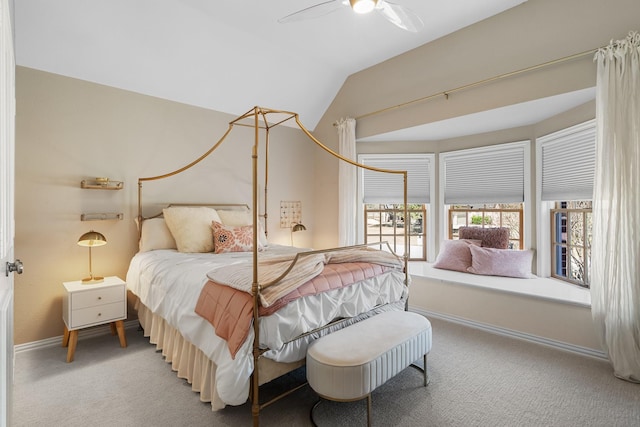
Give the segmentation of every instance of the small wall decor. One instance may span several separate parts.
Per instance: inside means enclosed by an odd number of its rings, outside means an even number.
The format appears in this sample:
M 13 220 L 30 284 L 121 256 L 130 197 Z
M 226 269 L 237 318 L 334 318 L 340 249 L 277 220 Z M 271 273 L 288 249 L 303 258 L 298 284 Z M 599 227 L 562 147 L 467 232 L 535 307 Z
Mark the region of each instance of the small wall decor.
M 302 222 L 301 217 L 301 201 L 280 201 L 280 228 L 290 228 L 294 225 Z

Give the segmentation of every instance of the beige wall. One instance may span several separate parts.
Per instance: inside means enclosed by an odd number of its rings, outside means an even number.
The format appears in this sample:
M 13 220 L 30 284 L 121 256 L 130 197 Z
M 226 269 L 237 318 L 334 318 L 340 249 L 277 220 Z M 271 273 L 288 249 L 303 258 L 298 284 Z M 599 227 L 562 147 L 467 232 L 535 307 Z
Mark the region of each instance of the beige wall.
M 61 315 L 63 291 L 62 282 L 80 279 L 88 274 L 88 250 L 75 244 L 82 233 L 93 229 L 107 236 L 108 245 L 93 249 L 93 269 L 95 274 L 125 277 L 129 261 L 137 249 L 137 233 L 133 219 L 137 214 L 137 178 L 162 174 L 186 165 L 209 149 L 224 133 L 232 116 L 26 68 L 17 67 L 16 170 L 16 229 L 15 254 L 26 265 L 24 274 L 15 276 L 15 343 L 19 344 L 62 335 L 63 326 Z M 189 172 L 186 181 L 173 181 L 165 187 L 147 183 L 144 188 L 144 196 L 159 202 L 202 202 L 251 203 L 251 145 L 254 137 L 250 128 L 236 128 L 211 159 L 204 161 Z M 270 138 L 269 239 L 277 243 L 290 244 L 290 229 L 279 229 L 279 200 L 302 200 L 304 223 L 313 230 L 313 201 L 311 193 L 314 164 L 310 155 L 311 145 L 300 131 L 280 126 L 273 130 Z M 124 181 L 124 189 L 116 191 L 87 190 L 79 188 L 81 180 L 99 176 Z M 82 212 L 123 212 L 125 220 L 80 222 Z M 311 245 L 311 234 L 302 232 L 296 234 L 296 244 Z M 130 306 L 130 317 L 136 317 Z

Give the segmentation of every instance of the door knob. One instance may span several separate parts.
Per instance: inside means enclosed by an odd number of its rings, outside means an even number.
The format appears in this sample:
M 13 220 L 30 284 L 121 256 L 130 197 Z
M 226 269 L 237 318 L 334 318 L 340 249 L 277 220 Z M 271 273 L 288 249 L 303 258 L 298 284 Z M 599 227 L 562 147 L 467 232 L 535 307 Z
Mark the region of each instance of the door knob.
M 9 273 L 13 272 L 17 272 L 17 274 L 22 274 L 24 270 L 23 265 L 23 263 L 18 259 L 16 259 L 15 262 L 11 263 L 10 262 L 6 262 L 6 274 L 5 274 L 8 278 Z

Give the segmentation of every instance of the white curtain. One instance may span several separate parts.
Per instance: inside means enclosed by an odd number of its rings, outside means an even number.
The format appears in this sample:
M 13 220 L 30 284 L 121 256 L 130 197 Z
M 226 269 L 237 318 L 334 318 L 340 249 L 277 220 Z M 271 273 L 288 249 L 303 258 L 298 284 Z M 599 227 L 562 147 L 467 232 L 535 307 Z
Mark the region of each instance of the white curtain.
M 339 201 L 338 205 L 339 211 L 339 219 L 338 223 L 339 231 L 339 245 L 343 246 L 355 244 L 356 236 L 356 214 L 357 168 L 345 162 L 339 161 Z M 342 118 L 336 124 L 339 136 L 339 154 L 346 158 L 355 161 L 356 157 L 356 120 L 352 118 Z
M 595 58 L 597 65 L 596 119 L 597 123 L 596 164 L 593 203 L 593 227 L 591 295 L 592 299 L 592 314 L 598 336 L 612 364 L 615 376 L 633 382 L 640 382 L 640 34 L 632 31 L 626 39 L 613 42 L 608 46 L 597 51 Z

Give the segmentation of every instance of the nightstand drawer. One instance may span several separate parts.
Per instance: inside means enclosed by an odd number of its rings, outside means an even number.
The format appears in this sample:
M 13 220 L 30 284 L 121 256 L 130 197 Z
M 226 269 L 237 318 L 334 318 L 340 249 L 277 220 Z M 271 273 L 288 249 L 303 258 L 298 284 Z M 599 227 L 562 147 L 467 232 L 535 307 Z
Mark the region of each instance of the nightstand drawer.
M 68 329 L 75 329 L 93 325 L 94 324 L 100 324 L 117 320 L 120 320 L 126 317 L 125 307 L 121 301 L 113 303 L 79 309 L 74 309 L 71 313 L 71 321 Z
M 124 290 L 124 285 L 120 286 L 113 286 L 104 288 L 94 289 L 78 292 L 71 293 L 71 306 L 74 311 L 80 309 L 123 301 L 125 297 Z

